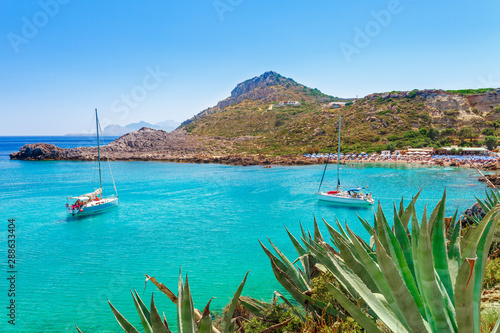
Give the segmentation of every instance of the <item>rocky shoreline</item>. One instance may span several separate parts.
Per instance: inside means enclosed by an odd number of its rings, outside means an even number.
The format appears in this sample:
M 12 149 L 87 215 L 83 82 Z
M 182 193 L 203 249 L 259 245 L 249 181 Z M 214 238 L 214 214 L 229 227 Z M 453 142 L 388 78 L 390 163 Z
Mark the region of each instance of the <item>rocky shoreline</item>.
M 274 156 L 258 154 L 238 154 L 237 144 L 246 138 L 237 138 L 205 137 L 185 134 L 181 132 L 168 132 L 146 128 L 142 128 L 138 131 L 129 133 L 102 147 L 101 156 L 110 160 L 131 161 L 157 161 L 187 163 L 213 163 L 244 166 L 257 165 L 303 165 L 322 164 L 326 162 L 326 158 L 305 158 L 299 155 L 286 155 Z M 87 161 L 97 160 L 97 147 L 60 148 L 52 144 L 43 143 L 25 144 L 16 152 L 9 155 L 12 160 L 40 161 L 45 160 Z M 364 158 L 352 160 L 341 160 L 341 164 L 354 163 L 407 163 L 423 165 L 442 165 L 440 164 L 430 164 L 429 161 L 411 160 L 386 161 L 377 159 L 371 160 Z M 493 170 L 500 170 L 500 163 L 492 162 L 481 166 L 482 169 Z M 497 181 L 500 185 L 500 175 L 487 177 L 497 177 Z M 445 163 L 441 166 L 453 166 L 452 163 Z M 469 168 L 469 165 L 462 165 Z
M 102 147 L 101 156 L 106 157 L 110 160 L 135 161 L 157 161 L 195 163 L 215 163 L 246 166 L 251 165 L 304 165 L 324 163 L 324 159 L 313 160 L 294 155 L 277 156 L 253 155 L 242 155 L 235 152 L 234 145 L 239 141 L 225 138 L 199 137 L 180 133 L 169 133 L 148 128 L 143 128 L 136 132 L 129 133 Z M 90 161 L 97 160 L 97 147 L 83 147 L 64 149 L 51 144 L 43 143 L 26 144 L 16 152 L 9 155 L 11 160 L 25 160 L 30 161 L 53 160 L 82 161 Z

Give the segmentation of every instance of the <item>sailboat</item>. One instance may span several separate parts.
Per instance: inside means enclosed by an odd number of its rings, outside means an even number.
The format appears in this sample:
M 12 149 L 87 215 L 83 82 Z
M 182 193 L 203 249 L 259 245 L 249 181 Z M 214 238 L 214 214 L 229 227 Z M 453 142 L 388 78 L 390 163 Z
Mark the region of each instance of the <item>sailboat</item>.
M 327 159 L 320 184 L 317 193 L 319 200 L 324 201 L 330 202 L 336 204 L 355 206 L 369 206 L 374 204 L 374 201 L 370 193 L 366 194 L 362 193 L 363 187 L 356 187 L 345 189 L 340 188 L 340 150 L 341 128 L 341 116 L 339 116 L 339 137 L 338 142 L 337 165 L 337 185 L 336 190 L 326 191 L 328 192 L 322 192 L 321 189 L 328 164 L 329 156 Z
M 118 205 L 118 197 L 113 177 L 112 177 L 115 194 L 107 198 L 103 196 L 102 184 L 101 167 L 100 142 L 99 139 L 99 121 L 97 111 L 95 108 L 97 135 L 98 160 L 99 172 L 99 188 L 92 192 L 75 197 L 69 197 L 67 200 L 66 207 L 67 213 L 73 216 L 78 214 L 79 215 L 99 212 L 114 207 Z

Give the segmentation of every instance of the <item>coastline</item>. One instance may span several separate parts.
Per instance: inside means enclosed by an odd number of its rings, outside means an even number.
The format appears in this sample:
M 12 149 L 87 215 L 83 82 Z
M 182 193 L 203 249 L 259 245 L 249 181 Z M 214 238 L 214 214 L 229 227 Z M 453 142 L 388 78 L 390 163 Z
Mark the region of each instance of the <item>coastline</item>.
M 210 163 L 245 166 L 258 165 L 266 166 L 275 165 L 311 165 L 329 163 L 337 163 L 336 158 L 330 159 L 324 157 L 312 158 L 299 155 L 280 155 L 274 156 L 258 154 L 229 154 L 213 155 L 205 153 L 183 152 L 168 152 L 136 151 L 131 150 L 127 151 L 110 151 L 108 157 L 110 161 L 148 161 L 205 164 Z M 9 154 L 11 160 L 40 161 L 60 160 L 65 161 L 90 161 L 97 160 L 97 152 L 95 147 L 84 147 L 64 149 L 46 143 L 37 143 L 24 145 L 16 152 Z M 476 163 L 472 165 L 467 161 L 458 161 L 451 158 L 439 159 L 406 156 L 405 154 L 398 158 L 385 158 L 380 156 L 367 158 L 359 157 L 345 159 L 341 157 L 340 164 L 391 164 L 402 165 L 407 164 L 423 166 L 431 166 L 477 168 L 491 171 L 500 169 L 500 162 L 494 161 Z

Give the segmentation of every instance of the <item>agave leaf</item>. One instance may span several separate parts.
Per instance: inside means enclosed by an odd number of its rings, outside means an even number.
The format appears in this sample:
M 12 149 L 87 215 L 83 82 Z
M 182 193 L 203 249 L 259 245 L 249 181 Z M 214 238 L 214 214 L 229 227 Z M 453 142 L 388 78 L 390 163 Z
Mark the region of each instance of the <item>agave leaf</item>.
M 486 192 L 486 200 L 488 203 L 491 210 L 495 205 L 495 202 L 494 201 L 490 196 L 488 193 L 488 191 L 484 191 Z
M 458 214 L 458 207 L 450 221 L 449 225 L 446 226 L 446 238 L 450 240 L 454 231 L 454 227 L 456 223 L 456 221 Z
M 354 305 L 345 297 L 343 293 L 338 290 L 334 285 L 330 283 L 325 281 L 327 288 L 336 300 L 341 304 L 343 308 L 347 310 L 348 312 L 356 321 L 359 324 L 369 333 L 379 333 L 381 332 L 373 321 L 364 314 L 358 307 Z
M 376 217 L 375 222 L 376 220 L 376 233 L 381 243 L 388 252 L 389 250 L 389 244 L 386 233 L 385 232 L 385 227 L 384 223 L 388 223 L 383 212 L 380 202 L 379 201 L 378 205 Z
M 274 291 L 274 294 L 282 299 L 290 308 L 294 313 L 296 316 L 300 318 L 302 322 L 306 322 L 306 317 L 305 317 L 298 311 L 297 310 L 295 306 L 293 306 L 291 302 L 279 292 L 278 291 Z
M 281 260 L 287 268 L 286 273 L 292 277 L 301 285 L 306 289 L 310 289 L 310 281 L 305 281 L 297 269 L 289 259 L 275 246 L 269 238 L 267 239 Z
M 390 329 L 395 332 L 408 332 L 392 310 L 385 305 L 380 299 L 383 295 L 378 296 L 370 291 L 362 281 L 354 274 L 347 269 L 343 267 L 339 260 L 333 260 L 332 262 L 336 269 L 344 280 L 348 281 L 349 285 L 352 286 L 367 304 L 386 325 Z M 338 279 L 340 283 L 342 279 Z
M 481 200 L 475 196 L 475 198 L 477 202 L 486 214 L 487 213 L 488 213 L 490 209 L 490 207 L 488 206 Z
M 183 293 L 181 308 L 181 319 L 182 331 L 185 333 L 195 333 L 195 321 L 194 308 L 188 280 L 188 278 L 186 275 L 186 283 L 184 288 Z
M 461 266 L 460 245 L 458 239 L 460 234 L 461 228 L 461 223 L 457 222 L 454 226 L 452 234 L 450 238 L 450 242 L 448 246 L 448 268 L 449 266 L 450 277 L 453 289 L 455 289 L 455 285 L 457 276 L 459 271 L 459 267 Z
M 446 303 L 436 280 L 430 235 L 430 231 L 426 219 L 422 218 L 419 237 L 419 242 L 417 251 L 419 271 L 417 278 L 421 284 L 419 289 L 423 296 L 423 300 L 432 315 L 436 330 L 439 332 L 451 332 L 454 326 L 452 322 L 453 318 L 450 318 L 445 308 Z
M 360 255 L 362 262 L 372 277 L 377 286 L 377 292 L 374 291 L 374 293 L 379 293 L 383 295 L 387 302 L 387 304 L 395 302 L 394 300 L 386 279 L 384 277 L 381 271 L 379 266 L 374 259 L 365 252 L 363 250 L 362 246 L 354 236 L 354 233 L 348 227 L 347 230 L 353 240 L 353 245 Z
M 348 238 L 347 234 L 343 228 L 340 222 L 336 217 L 335 220 L 335 221 L 338 228 L 338 231 L 341 233 L 344 238 Z
M 152 327 L 151 329 L 150 319 L 146 318 L 146 316 L 142 309 L 141 304 L 142 300 L 140 301 L 135 297 L 134 293 L 131 292 L 134 302 L 135 306 L 140 318 L 142 325 L 144 329 L 145 333 L 152 333 Z M 148 310 L 148 314 L 149 316 L 149 312 Z
M 138 303 L 139 304 L 144 315 L 150 325 L 151 325 L 150 312 L 142 300 L 139 296 L 136 290 L 134 290 L 134 294 L 136 299 L 137 299 Z
M 392 260 L 404 281 L 416 304 L 422 316 L 425 316 L 425 312 L 423 303 L 414 276 L 410 270 L 407 263 L 406 258 L 401 248 L 400 244 L 393 233 L 391 231 L 388 224 L 385 222 L 383 222 L 385 226 L 385 230 L 389 240 L 389 250 L 391 250 Z M 413 263 L 413 257 L 409 253 L 410 259 Z M 405 235 L 403 235 L 403 240 L 408 237 Z M 377 252 L 377 259 L 378 257 L 378 250 Z M 374 236 L 377 238 L 377 235 Z
M 246 280 L 249 273 L 248 271 L 245 276 L 245 277 L 235 293 L 231 302 L 229 306 L 229 309 L 227 315 L 226 322 L 224 330 L 225 333 L 229 332 L 229 331 L 231 324 L 232 317 L 238 301 L 246 281 Z M 234 331 L 234 327 L 233 325 L 233 329 Z
M 315 217 L 314 218 L 314 238 L 315 242 L 323 242 L 323 237 L 320 231 Z
M 399 210 L 398 214 L 400 218 L 403 216 L 405 210 L 404 207 L 403 196 L 400 201 Z
M 113 313 L 119 324 L 125 332 L 130 333 L 139 333 L 139 331 L 126 320 L 117 309 L 113 306 L 109 300 L 108 301 Z
M 163 322 L 161 316 L 160 316 L 154 303 L 154 298 L 152 293 L 151 302 L 151 312 L 150 310 L 151 315 L 150 315 L 152 330 L 155 333 L 168 333 L 169 331 Z
M 150 281 L 162 292 L 174 303 L 177 304 L 177 296 L 171 291 L 162 283 L 159 283 L 156 279 L 155 277 L 150 277 L 150 276 L 146 274 L 146 281 Z
M 211 298 L 207 304 L 203 312 L 202 317 L 200 323 L 199 333 L 211 333 L 212 331 L 212 320 L 209 308 L 211 302 L 213 298 Z
M 177 324 L 179 333 L 184 333 L 184 328 L 182 322 L 183 318 L 182 313 L 182 308 L 184 297 L 184 288 L 182 278 L 181 269 L 180 267 L 179 274 L 178 287 L 177 308 Z
M 286 257 L 286 256 L 279 251 L 269 239 L 271 244 L 277 253 L 283 261 L 282 261 L 267 249 L 259 240 L 261 246 L 266 254 L 270 259 L 275 261 L 275 263 L 279 269 L 287 274 L 291 280 L 299 289 L 304 291 L 310 289 L 304 282 L 299 273 L 295 267 Z
M 395 236 L 399 243 L 402 250 L 408 267 L 414 279 L 415 279 L 415 269 L 413 260 L 412 249 L 408 236 L 404 227 L 399 217 L 396 213 L 395 207 L 394 206 L 395 214 L 394 225 L 393 225 Z
M 306 300 L 303 294 L 301 294 L 307 290 L 298 290 L 297 286 L 287 274 L 278 267 L 276 260 L 273 258 L 271 258 L 271 265 L 275 276 L 278 281 L 290 294 L 298 303 L 305 307 L 306 305 Z
M 498 212 L 497 208 L 490 211 L 481 223 L 486 225 L 482 234 L 477 244 L 477 248 L 475 256 L 477 259 L 477 263 L 478 267 L 475 271 L 475 279 L 473 295 L 474 305 L 474 316 L 475 326 L 478 331 L 480 328 L 480 308 L 481 294 L 484 277 L 483 274 L 486 265 L 488 254 L 494 234 L 494 232 L 490 232 L 490 230 L 496 230 L 498 223 L 499 217 L 497 213 Z
M 455 309 L 458 328 L 459 332 L 480 332 L 474 330 L 474 313 L 473 296 L 474 274 L 470 274 L 470 266 L 468 261 L 466 260 L 459 269 L 455 286 Z
M 159 283 L 154 277 L 150 277 L 150 276 L 146 274 L 146 281 L 150 281 L 163 293 L 177 306 L 178 304 L 178 297 L 169 289 L 162 283 Z M 195 316 L 195 320 L 196 322 L 200 321 L 202 316 L 201 311 L 195 308 L 194 311 Z M 213 329 L 213 333 L 219 333 L 219 332 L 214 326 Z M 168 325 L 165 326 L 168 328 Z
M 308 249 L 326 269 L 335 276 L 337 280 L 341 283 L 344 288 L 348 292 L 351 297 L 355 298 L 357 294 L 356 290 L 350 285 L 340 273 L 337 268 L 333 263 L 333 255 L 320 250 L 319 248 L 309 244 L 305 245 Z M 298 299 L 294 297 L 296 300 Z
M 373 236 L 374 232 L 373 233 L 373 229 L 369 224 L 366 219 L 361 218 L 356 212 L 356 215 L 363 226 L 370 236 Z
M 409 233 L 408 226 L 410 221 L 410 217 L 411 219 L 415 213 L 415 204 L 422 190 L 422 188 L 412 199 L 412 200 L 400 218 L 403 225 L 408 234 Z M 402 206 L 402 202 L 401 200 L 401 204 Z
M 306 250 L 302 247 L 298 241 L 289 230 L 285 227 L 285 231 L 286 230 L 293 245 L 297 252 L 299 257 L 301 257 L 307 254 Z
M 256 316 L 261 317 L 265 316 L 264 315 L 264 311 L 268 309 L 271 305 L 270 303 L 262 302 L 247 296 L 242 296 L 238 298 L 240 299 L 239 300 L 244 307 L 251 313 Z
M 491 333 L 500 333 L 500 317 L 499 317 Z
M 454 300 L 453 291 L 449 270 L 445 230 L 445 210 L 446 190 L 445 190 L 442 198 L 435 209 L 436 213 L 432 231 L 432 249 L 433 253 L 434 267 L 442 282 L 453 304 Z
M 425 318 L 431 327 L 433 332 L 436 332 L 436 325 L 431 312 L 429 305 L 426 301 L 425 296 L 422 290 L 422 286 L 423 284 L 421 274 L 421 262 L 422 258 L 419 258 L 418 254 L 419 238 L 419 234 L 421 230 L 416 217 L 416 213 L 412 213 L 412 226 L 411 224 L 412 232 L 411 236 L 412 238 L 412 252 L 414 261 L 416 276 L 416 280 L 421 296 L 423 302 L 426 315 Z M 425 205 L 421 220 L 421 224 L 427 223 L 427 208 Z
M 358 275 L 371 291 L 375 293 L 380 291 L 379 290 L 371 275 L 368 272 L 364 265 L 354 256 L 349 247 L 345 243 L 342 239 L 338 238 L 337 241 L 339 248 L 341 254 L 344 261 L 351 270 L 357 275 Z
M 385 250 L 379 241 L 376 235 L 375 239 L 377 251 L 377 256 L 380 267 L 384 276 L 387 281 L 396 302 L 406 322 L 408 330 L 412 332 L 424 332 L 428 330 L 424 323 L 421 316 L 425 316 L 425 311 L 422 304 L 417 306 L 417 301 L 407 288 L 405 283 L 392 259 L 387 254 Z M 417 293 L 419 303 L 421 303 L 420 297 Z

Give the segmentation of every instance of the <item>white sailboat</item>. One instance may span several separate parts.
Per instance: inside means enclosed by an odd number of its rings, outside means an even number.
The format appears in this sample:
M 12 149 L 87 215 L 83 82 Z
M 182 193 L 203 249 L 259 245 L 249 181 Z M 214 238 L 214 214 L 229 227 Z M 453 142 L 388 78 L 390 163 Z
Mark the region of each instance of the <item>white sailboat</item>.
M 115 194 L 107 198 L 103 196 L 102 186 L 101 167 L 100 145 L 99 138 L 99 122 L 97 112 L 97 108 L 95 111 L 96 116 L 97 138 L 98 155 L 99 175 L 99 188 L 93 192 L 75 197 L 71 197 L 67 199 L 66 208 L 68 214 L 75 215 L 79 215 L 99 212 L 114 207 L 118 205 L 118 197 L 113 177 L 112 177 Z
M 335 190 L 324 192 L 321 191 L 321 187 L 323 182 L 326 170 L 328 163 L 328 158 L 327 160 L 321 181 L 318 190 L 317 194 L 319 200 L 324 201 L 330 202 L 336 204 L 355 206 L 369 206 L 374 204 L 374 201 L 370 193 L 366 194 L 362 192 L 363 188 L 361 187 L 357 187 L 345 189 L 340 188 L 340 177 L 339 173 L 340 167 L 340 149 L 341 127 L 341 115 L 339 118 L 339 137 L 338 142 L 337 165 L 337 186 Z

